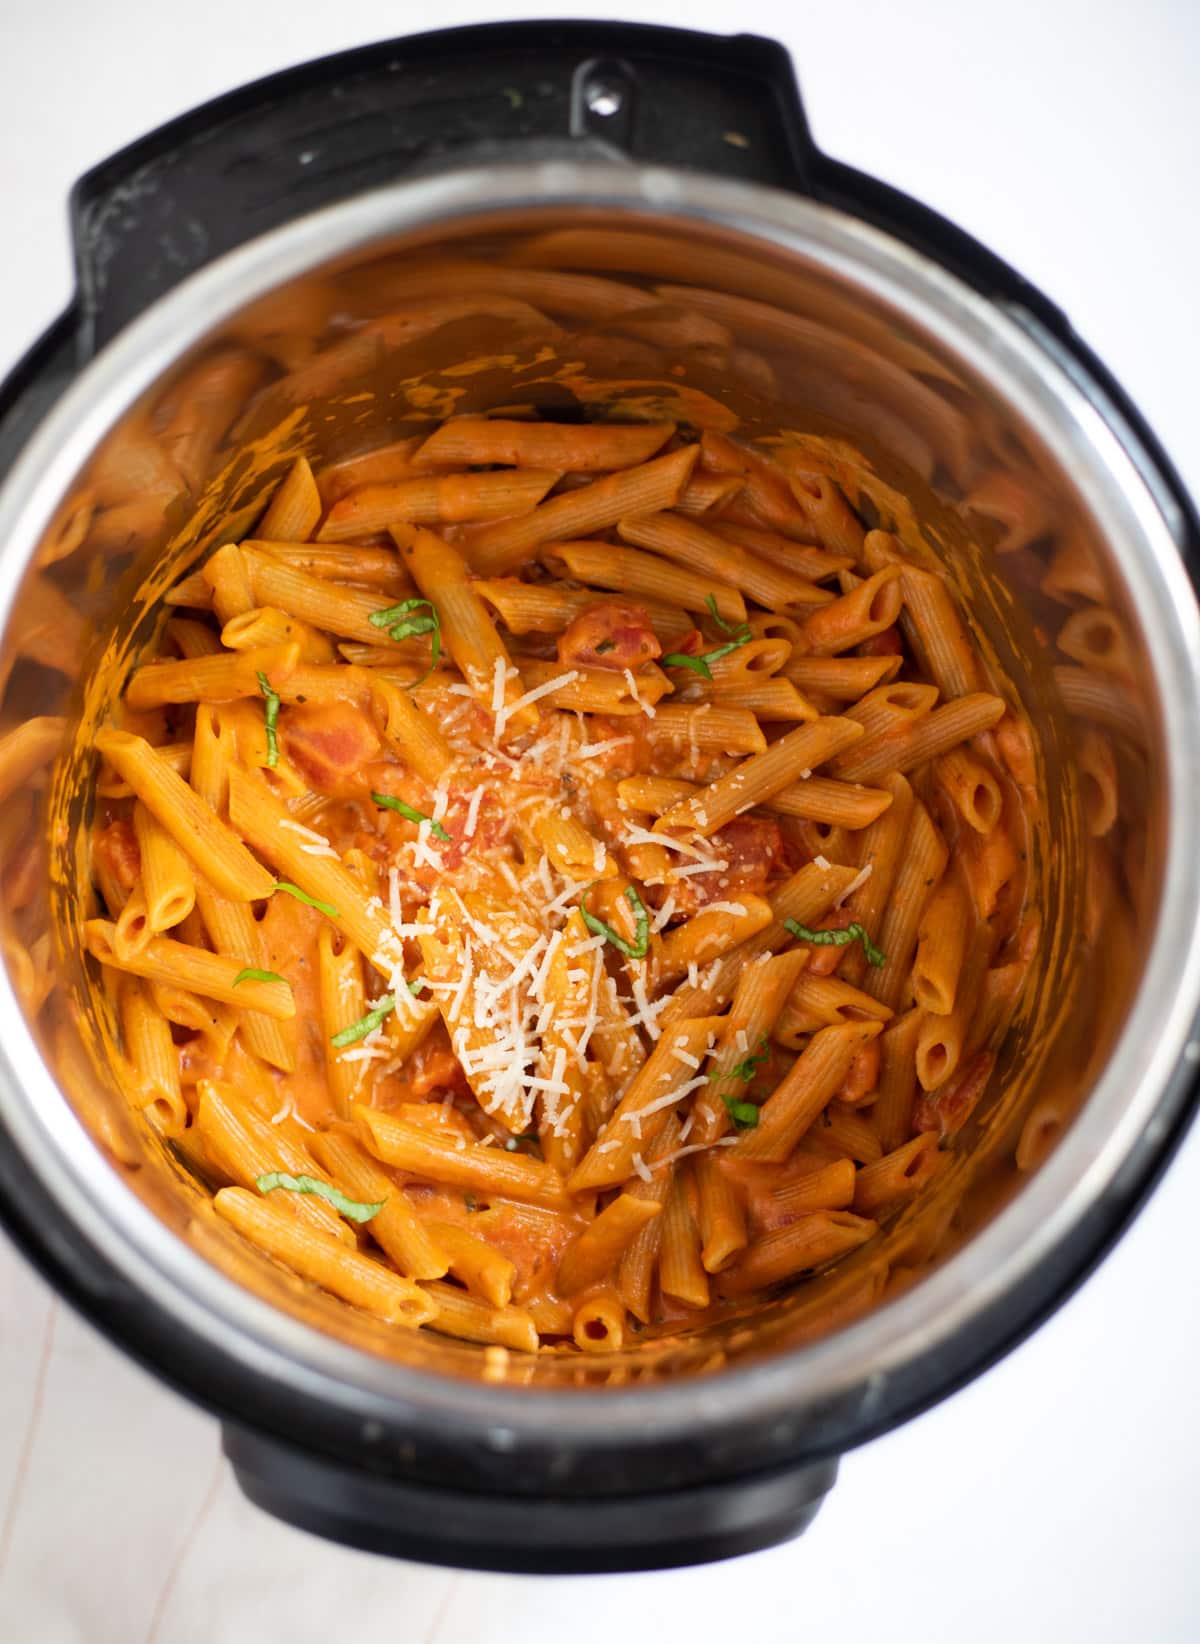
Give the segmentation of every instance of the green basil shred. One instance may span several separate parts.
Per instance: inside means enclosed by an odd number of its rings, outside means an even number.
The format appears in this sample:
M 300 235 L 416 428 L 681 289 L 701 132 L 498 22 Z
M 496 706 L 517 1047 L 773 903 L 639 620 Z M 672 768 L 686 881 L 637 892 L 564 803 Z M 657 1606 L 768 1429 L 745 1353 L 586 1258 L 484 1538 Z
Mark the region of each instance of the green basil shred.
M 369 620 L 372 625 L 387 630 L 391 639 L 396 642 L 427 634 L 431 634 L 431 656 L 429 669 L 407 688 L 411 690 L 423 683 L 435 669 L 442 652 L 440 616 L 435 606 L 429 601 L 422 598 L 410 598 L 390 607 L 370 614 Z M 407 613 L 417 613 L 426 610 L 428 615 Z
M 240 971 L 234 979 L 233 986 L 235 987 L 245 981 L 255 981 L 267 983 L 276 982 L 286 982 L 285 978 L 277 973 L 270 970 L 247 967 Z
M 755 1104 L 723 1093 L 722 1100 L 736 1129 L 743 1130 L 755 1128 L 759 1122 L 759 1109 Z
M 845 927 L 826 930 L 814 930 L 792 919 L 785 919 L 783 923 L 786 930 L 798 939 L 817 946 L 845 946 L 859 940 L 869 964 L 878 969 L 886 963 L 886 955 L 872 943 L 864 926 L 858 920 Z
M 257 679 L 265 701 L 265 724 L 267 748 L 267 768 L 274 769 L 278 763 L 278 743 L 276 731 L 281 701 L 279 694 L 274 691 L 266 674 L 260 670 L 257 674 Z
M 344 1048 L 365 1037 L 381 1025 L 386 1018 L 395 1008 L 395 995 L 388 994 L 382 997 L 377 1006 L 357 1021 L 349 1025 L 331 1037 L 330 1042 L 336 1049 Z
M 669 653 L 660 658 L 664 666 L 685 667 L 709 680 L 713 679 L 710 664 L 721 659 L 750 641 L 754 636 L 747 622 L 736 625 L 729 624 L 719 615 L 714 594 L 710 593 L 705 597 L 705 603 L 716 625 L 722 632 L 731 636 L 728 642 L 698 656 L 692 656 L 679 653 Z
M 386 1198 L 376 1203 L 366 1203 L 350 1199 L 333 1185 L 308 1175 L 293 1176 L 282 1172 L 271 1172 L 256 1177 L 256 1186 L 264 1195 L 278 1189 L 317 1196 L 325 1200 L 350 1220 L 361 1224 L 369 1221 L 379 1213 L 387 1202 Z
M 313 908 L 331 918 L 338 918 L 338 909 L 333 905 L 310 896 L 299 887 L 290 882 L 277 881 L 275 885 L 275 890 L 284 892 L 304 904 Z
M 428 821 L 431 825 L 431 834 L 440 840 L 449 842 L 450 836 L 440 822 L 419 811 L 402 800 L 388 795 L 372 792 L 370 797 L 379 806 L 393 811 L 410 821 L 417 824 Z
M 625 888 L 623 895 L 635 914 L 635 941 L 631 943 L 587 908 L 585 898 L 592 885 L 584 889 L 580 904 L 580 911 L 586 926 L 594 934 L 603 936 L 628 958 L 641 959 L 647 955 L 649 944 L 649 919 L 647 911 L 636 888 L 631 885 Z
M 760 1035 L 758 1052 L 749 1056 L 735 1065 L 727 1072 L 723 1074 L 711 1073 L 707 1076 L 710 1081 L 723 1082 L 730 1079 L 738 1079 L 748 1084 L 754 1079 L 758 1067 L 768 1059 L 770 1054 L 766 1033 Z

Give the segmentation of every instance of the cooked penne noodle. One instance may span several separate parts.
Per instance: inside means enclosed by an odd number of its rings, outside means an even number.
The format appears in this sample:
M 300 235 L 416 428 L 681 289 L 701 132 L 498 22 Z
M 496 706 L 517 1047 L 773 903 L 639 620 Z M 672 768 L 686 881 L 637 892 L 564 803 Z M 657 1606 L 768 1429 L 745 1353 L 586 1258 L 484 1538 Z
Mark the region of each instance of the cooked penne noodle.
M 803 693 L 810 692 L 844 702 L 855 702 L 877 686 L 888 683 L 900 669 L 904 657 L 898 652 L 894 655 L 861 657 L 849 656 L 826 657 L 792 654 L 783 665 L 782 672 Z
M 764 953 L 743 963 L 738 974 L 729 1016 L 724 1019 L 720 1040 L 713 1054 L 705 1085 L 697 1094 L 692 1107 L 693 1133 L 698 1143 L 715 1143 L 730 1127 L 729 1103 L 745 1100 L 775 1021 L 808 958 L 802 949 L 775 955 Z
M 691 515 L 719 514 L 721 508 L 739 494 L 744 488 L 742 480 L 736 476 L 720 476 L 694 473 L 678 499 L 676 507 L 679 511 Z
M 745 1215 L 736 1191 L 711 1153 L 696 1156 L 692 1172 L 696 1190 L 701 1262 L 705 1273 L 714 1274 L 723 1271 L 747 1245 L 748 1238 Z
M 809 615 L 803 627 L 803 642 L 808 654 L 820 657 L 833 657 L 892 627 L 896 623 L 902 604 L 901 572 L 898 566 L 890 565 L 877 572 L 851 591 Z
M 505 519 L 526 514 L 544 497 L 559 476 L 556 472 L 537 468 L 517 473 L 501 472 L 429 475 L 387 483 L 367 485 L 350 492 L 331 506 L 316 536 L 320 542 L 342 542 L 388 530 L 391 526 L 405 523 L 431 525 Z
M 444 643 L 480 704 L 499 717 L 497 738 L 506 728 L 510 735 L 520 735 L 536 726 L 538 713 L 534 703 L 524 704 L 525 689 L 489 612 L 470 581 L 465 560 L 453 548 L 431 532 L 417 529 L 396 538 L 404 565 L 439 616 Z
M 675 1172 L 662 1210 L 659 1264 L 659 1285 L 662 1293 L 695 1310 L 709 1306 L 710 1294 L 707 1272 L 701 1260 L 700 1235 L 690 1207 L 685 1175 Z
M 351 1060 L 333 1042 L 339 1034 L 366 1014 L 366 995 L 359 953 L 349 944 L 342 941 L 333 927 L 325 924 L 317 938 L 318 973 L 321 1025 L 327 1080 L 334 1108 L 340 1118 L 348 1119 L 363 1082 L 366 1067 L 361 1061 Z
M 724 583 L 695 576 L 673 564 L 634 549 L 613 547 L 601 543 L 557 540 L 541 548 L 539 558 L 553 573 L 640 599 L 648 599 L 696 612 L 703 612 L 710 597 L 723 621 L 736 624 L 746 621 L 746 607 L 741 593 Z
M 314 475 L 322 504 L 327 507 L 362 485 L 388 482 L 409 477 L 414 473 L 412 458 L 424 442 L 422 436 L 409 436 L 324 466 Z
M 296 459 L 288 473 L 279 484 L 266 511 L 258 523 L 258 537 L 270 541 L 305 543 L 310 539 L 320 519 L 322 508 L 321 497 L 308 460 L 302 456 Z
M 393 604 L 390 589 L 387 597 L 369 588 L 348 588 L 301 570 L 295 557 L 277 558 L 263 545 L 250 540 L 241 545 L 252 588 L 252 606 L 268 605 L 282 610 L 330 634 L 371 644 L 384 644 L 388 631 L 370 620 Z
M 749 710 L 706 703 L 693 705 L 661 701 L 655 707 L 653 718 L 641 728 L 643 736 L 652 747 L 683 751 L 696 756 L 709 753 L 734 754 L 764 754 L 768 744 L 756 718 Z
M 444 1334 L 469 1341 L 491 1344 L 522 1352 L 537 1352 L 538 1330 L 530 1313 L 518 1306 L 496 1307 L 443 1282 L 430 1282 L 421 1287 L 424 1295 L 434 1307 L 433 1324 Z
M 503 624 L 513 634 L 545 633 L 558 634 L 583 612 L 602 602 L 607 596 L 601 591 L 540 583 L 528 583 L 514 578 L 478 579 L 474 585 L 476 591 L 493 609 Z M 682 608 L 644 598 L 638 601 L 645 610 L 657 639 L 667 642 L 689 629 L 690 619 Z
M 772 1025 L 772 1037 L 790 1049 L 801 1050 L 806 1037 L 824 1027 L 860 1019 L 887 1021 L 893 1012 L 869 994 L 836 977 L 801 973 Z
M 102 730 L 94 737 L 97 750 L 129 784 L 134 793 L 220 893 L 234 900 L 254 901 L 271 894 L 275 881 L 248 851 L 238 834 L 220 820 L 215 811 L 141 738 L 124 731 Z
M 296 1012 L 291 990 L 285 982 L 248 980 L 239 986 L 235 978 L 244 967 L 235 960 L 164 937 L 152 937 L 134 952 L 119 953 L 115 941 L 116 926 L 109 920 L 95 919 L 85 922 L 84 937 L 88 952 L 102 963 L 153 980 L 165 982 L 226 1004 L 246 1005 L 280 1020 L 289 1020 Z
M 168 1022 L 155 1006 L 141 980 L 126 976 L 119 991 L 120 1016 L 123 1045 L 140 1086 L 137 1104 L 155 1123 L 164 1136 L 176 1136 L 186 1128 L 189 1116 L 180 1083 L 178 1060 Z
M 700 793 L 669 809 L 655 824 L 655 832 L 691 831 L 709 836 L 745 810 L 770 798 L 816 766 L 823 764 L 862 737 L 862 728 L 853 721 L 833 717 L 819 719 L 790 731 L 767 750 L 748 759 Z
M 613 527 L 623 518 L 673 507 L 688 481 L 696 460 L 696 446 L 688 446 L 638 466 L 619 471 L 584 487 L 547 500 L 521 518 L 483 527 L 472 539 L 468 551 L 471 565 L 481 576 L 505 575 L 521 566 L 542 544 L 573 538 Z
M 617 1108 L 567 1183 L 572 1193 L 618 1185 L 635 1173 L 635 1157 L 642 1156 L 666 1122 L 669 1106 L 683 1097 L 683 1088 L 706 1053 L 710 1037 L 719 1032 L 719 1019 L 703 1016 L 682 1022 L 661 1036 L 650 1056 L 639 1069 Z
M 790 1218 L 818 1211 L 849 1209 L 854 1201 L 858 1173 L 852 1159 L 842 1158 L 800 1174 L 772 1195 L 774 1213 Z
M 861 1216 L 876 1217 L 913 1197 L 927 1184 L 945 1162 L 945 1156 L 938 1151 L 941 1139 L 939 1132 L 924 1132 L 873 1163 L 865 1165 L 859 1170 L 855 1184 L 853 1208 Z
M 195 882 L 191 863 L 172 837 L 142 804 L 134 806 L 133 820 L 139 851 L 148 930 L 150 934 L 160 934 L 181 923 L 191 911 L 196 901 Z
M 901 724 L 873 735 L 838 762 L 835 773 L 841 780 L 874 783 L 890 771 L 908 771 L 955 748 L 961 743 L 994 727 L 1007 710 L 1003 700 L 986 692 L 962 697 L 936 708 L 913 724 Z
M 270 607 L 256 607 L 230 619 L 222 628 L 221 643 L 232 650 L 242 652 L 294 645 L 299 645 L 297 663 L 323 665 L 333 663 L 337 654 L 331 640 L 301 619 Z
M 890 1021 L 880 1039 L 880 1070 L 877 1096 L 872 1115 L 883 1148 L 893 1150 L 909 1135 L 917 1085 L 915 1059 L 918 1040 L 924 1020 L 924 1012 L 917 1007 Z
M 693 966 L 706 965 L 757 934 L 772 922 L 772 908 L 764 898 L 741 892 L 739 899 L 718 908 L 699 911 L 667 934 L 662 941 L 657 966 L 660 984 L 668 983 L 684 975 Z
M 369 961 L 389 974 L 394 967 L 395 937 L 381 907 L 375 908 L 372 897 L 366 897 L 340 862 L 306 852 L 302 836 L 283 825 L 291 820 L 286 809 L 263 784 L 240 769 L 229 770 L 229 812 L 231 825 L 315 902 L 326 904 L 334 909 L 328 916 Z M 275 890 L 275 882 L 270 880 L 266 895 Z
M 370 1236 L 384 1251 L 402 1275 L 410 1279 L 423 1280 L 442 1278 L 450 1268 L 451 1257 L 436 1228 L 421 1221 L 414 1213 L 402 1188 L 383 1172 L 351 1133 L 339 1130 L 330 1130 L 312 1135 L 309 1149 L 330 1177 L 349 1197 L 361 1203 L 382 1205 L 367 1225 Z
M 812 581 L 821 581 L 850 566 L 853 560 L 851 555 L 832 554 L 823 548 L 763 528 L 741 523 L 723 516 L 706 522 L 714 534 L 751 551 L 759 558 Z
M 983 761 L 961 745 L 936 760 L 935 770 L 938 782 L 965 823 L 980 834 L 989 834 L 1001 819 L 1003 808 L 1003 794 L 998 777 Z
M 174 662 L 156 662 L 139 669 L 132 676 L 127 687 L 126 701 L 129 706 L 140 711 L 170 703 L 208 702 L 219 703 L 262 695 L 261 673 L 275 686 L 286 679 L 299 660 L 299 643 L 292 642 Z
M 894 1009 L 901 1003 L 926 905 L 943 874 L 949 856 L 946 843 L 924 806 L 918 800 L 912 807 L 909 829 L 892 883 L 891 896 L 879 928 L 877 943 L 884 956 L 883 964 L 870 967 L 862 980 L 865 990 Z
M 816 1032 L 792 1068 L 762 1107 L 758 1126 L 741 1134 L 735 1150 L 737 1157 L 771 1162 L 782 1162 L 836 1092 L 855 1054 L 881 1032 L 882 1023 L 864 1020 L 827 1027 Z
M 220 1189 L 213 1201 L 216 1212 L 247 1238 L 294 1271 L 346 1301 L 397 1325 L 419 1326 L 437 1317 L 435 1307 L 425 1291 L 381 1264 L 346 1248 L 327 1234 L 293 1220 L 270 1203 L 238 1187 Z
M 743 1295 L 799 1273 L 819 1269 L 862 1245 L 875 1234 L 879 1223 L 844 1210 L 822 1210 L 804 1216 L 755 1242 L 736 1266 L 722 1280 L 722 1291 L 731 1296 Z
M 918 927 L 916 955 L 912 965 L 910 983 L 914 1001 L 920 1008 L 939 1015 L 948 1015 L 954 1008 L 966 950 L 970 924 L 970 908 L 963 886 L 953 874 L 947 872 L 927 902 Z
M 457 1223 L 433 1220 L 428 1229 L 448 1258 L 450 1273 L 473 1294 L 492 1307 L 502 1309 L 507 1307 L 511 1299 L 516 1270 L 515 1264 L 482 1238 L 468 1231 Z
M 746 549 L 711 534 L 695 520 L 668 514 L 629 514 L 621 518 L 617 528 L 623 541 L 659 554 L 739 591 L 772 610 L 796 606 L 827 606 L 833 596 L 805 578 L 786 572 L 768 562 L 756 560 Z
M 495 465 L 554 470 L 561 473 L 601 473 L 641 465 L 654 456 L 675 432 L 673 424 L 562 424 L 513 421 L 499 418 L 463 417 L 449 420 L 425 440 L 413 457 L 414 468 Z
M 618 1196 L 567 1245 L 560 1260 L 557 1272 L 557 1287 L 563 1295 L 569 1296 L 603 1280 L 612 1273 L 625 1249 L 648 1222 L 660 1214 L 661 1207 L 654 1199 L 639 1198 L 627 1193 Z
M 362 588 L 379 588 L 395 596 L 412 590 L 393 546 L 340 545 L 310 542 L 294 543 L 268 539 L 256 539 L 254 545 L 256 550 L 311 577 Z
M 819 717 L 817 708 L 800 695 L 789 681 L 767 677 L 759 678 L 751 676 L 728 681 L 719 680 L 709 683 L 702 680 L 689 681 L 678 694 L 687 701 L 701 701 L 748 710 L 767 722 L 811 721 Z
M 357 1103 L 352 1111 L 367 1149 L 388 1164 L 440 1182 L 562 1210 L 570 1206 L 562 1179 L 551 1167 L 525 1156 L 470 1144 L 456 1145 L 463 1137 L 437 1134 L 431 1129 L 413 1124 Z
M 609 1288 L 594 1293 L 581 1301 L 576 1308 L 572 1320 L 572 1334 L 576 1345 L 584 1352 L 607 1352 L 620 1350 L 625 1341 L 625 1309 L 618 1294 Z

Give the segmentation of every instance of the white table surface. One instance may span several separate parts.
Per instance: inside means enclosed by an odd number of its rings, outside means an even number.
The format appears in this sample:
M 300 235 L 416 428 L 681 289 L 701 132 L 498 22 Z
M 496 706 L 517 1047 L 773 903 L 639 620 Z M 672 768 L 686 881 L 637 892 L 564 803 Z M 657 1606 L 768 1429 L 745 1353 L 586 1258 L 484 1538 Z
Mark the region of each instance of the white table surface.
M 993 1643 L 1170 1644 L 1200 1638 L 1195 1528 L 1200 1519 L 1200 1318 L 1195 1263 L 1200 1133 L 1185 1146 L 1151 1204 L 1100 1273 L 1041 1331 L 997 1368 L 930 1414 L 847 1459 L 838 1488 L 804 1540 L 736 1563 L 666 1574 L 549 1580 L 446 1572 L 338 1550 L 270 1521 L 241 1500 L 219 1455 L 216 1425 L 134 1368 L 61 1305 L 0 1238 L 0 1638 L 40 1644 L 434 1644 L 665 1639 L 751 1637 L 759 1644 L 819 1637 Z M 1008 0 L 754 0 L 636 5 L 625 15 L 727 31 L 734 25 L 783 38 L 797 57 L 815 136 L 829 151 L 926 199 L 1010 259 L 1059 302 L 1140 403 L 1193 489 L 1200 493 L 1197 318 L 1200 7 L 1195 0 Z M 0 198 L 7 230 L 0 268 L 0 371 L 6 368 L 69 296 L 65 192 L 82 169 L 163 120 L 244 81 L 310 57 L 403 32 L 511 16 L 606 15 L 604 6 L 449 0 L 432 9 L 402 0 L 212 0 L 185 6 L 157 0 L 45 0 L 20 6 L 0 3 Z

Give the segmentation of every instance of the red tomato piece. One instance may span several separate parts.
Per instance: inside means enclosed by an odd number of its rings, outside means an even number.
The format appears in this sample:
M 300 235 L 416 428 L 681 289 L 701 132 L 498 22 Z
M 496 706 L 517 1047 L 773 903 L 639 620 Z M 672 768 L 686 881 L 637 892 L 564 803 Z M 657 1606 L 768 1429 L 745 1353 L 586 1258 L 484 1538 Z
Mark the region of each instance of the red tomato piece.
M 371 720 L 359 709 L 347 701 L 303 704 L 285 709 L 280 717 L 279 730 L 286 755 L 317 792 L 334 794 L 354 785 L 364 768 L 379 753 L 380 741 Z
M 139 848 L 132 822 L 125 819 L 115 819 L 96 834 L 94 845 L 94 856 L 108 872 L 109 876 L 127 892 L 131 891 L 139 876 L 141 868 Z
M 776 864 L 782 858 L 784 846 L 778 823 L 766 818 L 744 816 L 735 819 L 713 834 L 709 842 L 713 850 L 727 865 L 725 869 L 691 876 L 672 887 L 676 913 L 691 914 L 711 902 L 735 899 L 738 892 L 762 894 Z
M 605 601 L 586 609 L 570 623 L 558 639 L 558 660 L 566 666 L 583 666 L 616 671 L 637 667 L 660 656 L 661 649 L 645 609 L 637 604 L 620 601 Z

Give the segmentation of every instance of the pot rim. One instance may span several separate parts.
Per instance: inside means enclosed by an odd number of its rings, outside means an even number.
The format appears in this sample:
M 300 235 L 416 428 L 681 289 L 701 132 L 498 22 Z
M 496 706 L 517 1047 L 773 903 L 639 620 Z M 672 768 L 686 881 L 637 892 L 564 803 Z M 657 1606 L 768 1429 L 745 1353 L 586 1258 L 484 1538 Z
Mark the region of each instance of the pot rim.
M 1012 312 L 986 299 L 922 254 L 841 211 L 765 186 L 656 167 L 583 158 L 486 164 L 395 183 L 296 220 L 226 255 L 188 278 L 117 336 L 85 370 L 32 435 L 0 492 L 0 625 L 7 622 L 22 575 L 61 497 L 107 430 L 179 356 L 248 303 L 289 281 L 404 232 L 530 209 L 610 209 L 764 239 L 895 311 L 997 392 L 1065 472 L 1110 544 L 1158 672 L 1162 747 L 1168 787 L 1161 904 L 1136 999 L 1104 1072 L 1055 1152 L 993 1220 L 920 1284 L 829 1336 L 753 1363 L 636 1389 L 553 1390 L 512 1388 L 409 1368 L 329 1337 L 234 1283 L 160 1222 L 112 1169 L 96 1172 L 97 1147 L 45 1066 L 4 967 L 0 967 L 0 1118 L 54 1206 L 136 1291 L 250 1373 L 266 1374 L 299 1394 L 392 1425 L 447 1417 L 461 1436 L 504 1448 L 534 1422 L 541 1436 L 614 1447 L 704 1436 L 739 1419 L 793 1424 L 801 1412 L 859 1394 L 866 1406 L 884 1377 L 933 1354 L 981 1320 L 1066 1243 L 1104 1196 L 1123 1191 L 1139 1147 L 1165 1144 L 1178 1071 L 1200 1062 L 1194 1030 L 1200 995 L 1200 854 L 1188 849 L 1189 805 L 1200 788 L 1200 615 L 1163 507 L 1093 384 L 1052 356 Z

